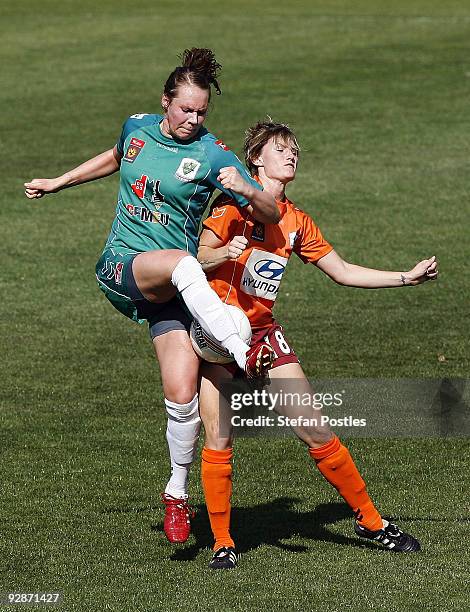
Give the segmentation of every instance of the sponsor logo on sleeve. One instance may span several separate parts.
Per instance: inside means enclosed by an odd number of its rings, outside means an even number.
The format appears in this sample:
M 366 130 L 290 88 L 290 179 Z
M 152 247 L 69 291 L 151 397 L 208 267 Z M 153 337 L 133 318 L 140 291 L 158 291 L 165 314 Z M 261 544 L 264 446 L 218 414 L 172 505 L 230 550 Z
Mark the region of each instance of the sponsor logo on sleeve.
M 230 150 L 228 146 L 221 140 L 217 140 L 216 139 L 215 144 L 225 151 L 229 151 Z
M 136 146 L 142 149 L 145 145 L 145 141 L 133 137 L 130 143 L 132 146 Z
M 180 163 L 175 173 L 175 177 L 179 180 L 185 182 L 189 182 L 195 179 L 197 173 L 201 165 L 199 161 L 189 158 L 183 158 Z
M 244 271 L 240 283 L 240 289 L 247 294 L 275 301 L 278 294 L 279 287 L 288 259 L 281 256 L 264 251 L 253 249 L 245 265 Z
M 133 163 L 145 145 L 145 141 L 136 138 L 132 138 L 126 152 L 125 156 L 123 157 L 123 161 L 130 162 L 128 163 Z

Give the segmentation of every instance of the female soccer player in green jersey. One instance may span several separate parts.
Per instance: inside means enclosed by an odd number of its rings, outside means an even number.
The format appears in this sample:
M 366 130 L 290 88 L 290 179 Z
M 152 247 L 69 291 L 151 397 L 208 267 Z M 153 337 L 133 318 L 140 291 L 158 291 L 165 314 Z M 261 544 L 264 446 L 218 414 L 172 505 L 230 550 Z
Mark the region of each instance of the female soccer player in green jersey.
M 98 283 L 111 303 L 121 312 L 135 321 L 148 321 L 155 352 L 160 365 L 168 422 L 167 437 L 173 471 L 163 498 L 166 505 L 165 532 L 170 541 L 185 541 L 189 535 L 189 509 L 187 505 L 187 476 L 196 448 L 200 424 L 197 393 L 198 359 L 192 349 L 187 331 L 190 321 L 177 296 L 177 291 L 193 317 L 232 353 L 239 366 L 251 377 L 263 375 L 272 363 L 273 351 L 267 344 L 254 350 L 243 342 L 219 298 L 209 286 L 204 273 L 196 258 L 199 222 L 213 192 L 218 189 L 232 197 L 240 207 L 245 207 L 262 223 L 278 223 L 280 216 L 274 198 L 254 181 L 238 159 L 223 142 L 203 128 L 211 95 L 211 84 L 220 93 L 217 77 L 220 67 L 212 51 L 207 49 L 184 50 L 181 65 L 170 74 L 165 84 L 161 101 L 164 114 L 134 114 L 125 122 L 119 140 L 115 146 L 58 177 L 50 179 L 35 179 L 25 184 L 26 197 L 33 199 L 109 175 L 120 169 L 120 185 L 115 219 L 108 239 L 96 269 Z

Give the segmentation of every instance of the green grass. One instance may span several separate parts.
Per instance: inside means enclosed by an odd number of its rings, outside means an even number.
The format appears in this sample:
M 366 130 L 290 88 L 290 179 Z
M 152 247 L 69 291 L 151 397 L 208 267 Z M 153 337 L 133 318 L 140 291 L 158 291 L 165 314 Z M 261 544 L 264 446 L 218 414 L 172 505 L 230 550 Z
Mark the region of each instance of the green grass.
M 94 267 L 112 222 L 117 186 L 116 177 L 31 203 L 22 196 L 22 182 L 34 176 L 54 176 L 115 143 L 126 115 L 158 110 L 161 85 L 183 47 L 212 46 L 223 65 L 222 96 L 215 98 L 207 126 L 239 152 L 245 127 L 268 114 L 295 127 L 303 148 L 298 178 L 288 191 L 291 198 L 314 218 L 342 256 L 356 263 L 391 269 L 407 269 L 420 259 L 436 253 L 442 274 L 438 282 L 407 290 L 370 292 L 337 287 L 317 270 L 293 260 L 275 308 L 310 377 L 424 378 L 469 377 L 467 252 L 468 248 L 469 178 L 470 9 L 464 1 L 330 2 L 161 2 L 2 2 L 1 75 L 2 145 L 0 221 L 3 225 L 0 328 L 2 333 L 0 447 L 2 463 L 0 590 L 62 590 L 66 611 L 241 610 L 464 610 L 468 605 L 465 578 L 468 562 L 468 443 L 463 439 L 353 440 L 349 445 L 380 508 L 423 541 L 421 555 L 395 556 L 356 543 L 347 509 L 314 470 L 303 448 L 293 440 L 240 440 L 236 446 L 233 526 L 243 557 L 238 571 L 213 575 L 208 570 L 210 534 L 196 465 L 192 479 L 192 499 L 201 508 L 188 544 L 174 549 L 164 540 L 159 496 L 168 472 L 160 379 L 145 329 L 129 323 L 106 303 L 94 282 Z

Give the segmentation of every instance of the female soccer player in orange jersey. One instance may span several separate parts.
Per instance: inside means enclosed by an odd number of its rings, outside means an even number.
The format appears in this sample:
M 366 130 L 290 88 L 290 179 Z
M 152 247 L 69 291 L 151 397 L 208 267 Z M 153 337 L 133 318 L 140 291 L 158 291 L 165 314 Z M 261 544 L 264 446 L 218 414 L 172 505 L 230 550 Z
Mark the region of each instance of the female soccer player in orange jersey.
M 295 353 L 285 336 L 282 328 L 273 318 L 272 311 L 284 270 L 292 253 L 298 255 L 304 263 L 313 263 L 337 283 L 348 286 L 367 288 L 399 287 L 419 284 L 438 277 L 436 257 L 421 261 L 409 272 L 382 271 L 351 264 L 343 260 L 325 239 L 313 220 L 285 197 L 285 186 L 295 178 L 299 149 L 295 135 L 286 125 L 265 121 L 248 130 L 245 142 L 245 159 L 250 172 L 277 201 L 281 217 L 279 225 L 266 225 L 256 221 L 227 196 L 219 196 L 212 208 L 201 235 L 198 256 L 212 286 L 224 302 L 240 307 L 248 316 L 253 329 L 252 345 L 267 341 L 277 354 L 269 378 L 296 381 L 296 392 L 314 394 Z M 200 412 L 205 428 L 205 445 L 202 455 L 202 481 L 215 544 L 210 567 L 214 569 L 234 568 L 237 562 L 234 542 L 230 534 L 230 517 L 232 440 L 231 415 L 219 411 L 220 385 L 234 376 L 229 367 L 203 363 L 200 393 Z M 421 549 L 418 541 L 381 517 L 368 494 L 365 485 L 348 450 L 326 425 L 319 424 L 305 425 L 294 428 L 295 433 L 308 447 L 309 453 L 326 480 L 336 488 L 356 516 L 355 531 L 359 536 L 375 541 L 394 551 L 412 552 Z M 311 417 L 311 412 L 300 406 L 290 406 L 290 415 Z

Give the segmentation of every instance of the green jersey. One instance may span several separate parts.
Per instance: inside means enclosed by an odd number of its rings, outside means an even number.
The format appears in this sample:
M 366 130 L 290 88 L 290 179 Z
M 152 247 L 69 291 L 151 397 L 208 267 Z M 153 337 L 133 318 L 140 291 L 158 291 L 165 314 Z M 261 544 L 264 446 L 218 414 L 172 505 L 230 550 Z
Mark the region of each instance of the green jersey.
M 188 141 L 173 140 L 162 133 L 160 123 L 164 117 L 154 114 L 136 114 L 127 119 L 123 126 L 121 136 L 116 146 L 122 157 L 120 172 L 120 185 L 115 219 L 105 249 L 111 248 L 122 253 L 132 253 L 164 249 L 182 249 L 196 256 L 200 220 L 215 189 L 219 189 L 231 197 L 242 207 L 248 203 L 244 197 L 223 188 L 217 179 L 221 167 L 235 166 L 245 180 L 260 190 L 259 184 L 251 178 L 239 159 L 219 140 L 203 127 L 196 137 Z

